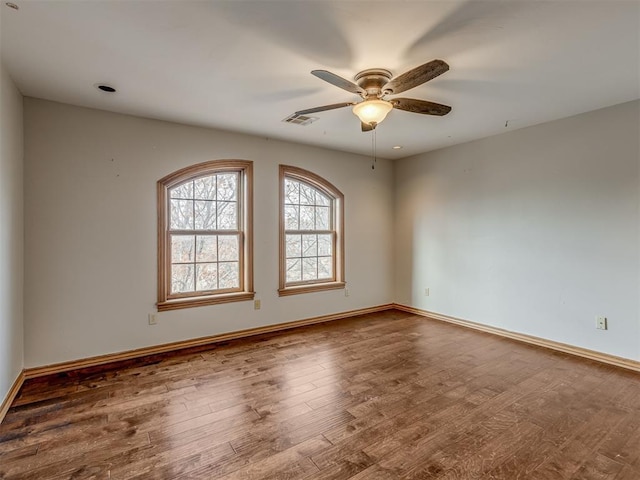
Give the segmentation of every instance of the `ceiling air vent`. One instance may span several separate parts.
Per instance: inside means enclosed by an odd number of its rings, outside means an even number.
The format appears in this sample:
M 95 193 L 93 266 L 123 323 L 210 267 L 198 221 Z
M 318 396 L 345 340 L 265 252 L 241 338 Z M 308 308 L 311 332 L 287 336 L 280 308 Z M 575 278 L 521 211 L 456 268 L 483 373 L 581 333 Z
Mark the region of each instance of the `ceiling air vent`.
M 282 120 L 284 122 L 298 125 L 305 126 L 309 125 L 318 119 L 318 117 L 314 117 L 302 115 L 298 115 L 294 113 Z

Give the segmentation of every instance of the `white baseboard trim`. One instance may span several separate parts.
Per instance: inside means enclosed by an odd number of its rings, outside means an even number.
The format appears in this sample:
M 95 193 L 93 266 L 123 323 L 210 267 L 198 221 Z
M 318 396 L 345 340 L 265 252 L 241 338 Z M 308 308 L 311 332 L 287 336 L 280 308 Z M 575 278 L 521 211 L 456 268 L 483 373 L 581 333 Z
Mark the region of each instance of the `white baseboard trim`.
M 394 308 L 394 304 L 385 304 L 377 306 L 365 308 L 282 323 L 233 332 L 147 347 L 126 351 L 69 361 L 37 367 L 25 368 L 24 373 L 24 378 L 29 379 L 66 372 L 79 369 L 92 367 L 163 353 L 227 341 L 262 334 L 276 332 L 309 325 L 343 319 L 361 315 L 389 310 Z
M 554 350 L 612 365 L 635 371 L 640 373 L 640 362 L 567 344 L 553 341 L 538 337 L 518 333 L 454 317 L 412 307 L 400 304 L 394 304 L 395 308 L 402 311 L 445 322 L 450 323 L 496 335 L 530 344 Z
M 2 402 L 0 406 L 0 424 L 1 424 L 14 400 L 23 384 L 25 379 L 24 370 L 22 370 L 17 377 L 13 383 L 6 396 Z

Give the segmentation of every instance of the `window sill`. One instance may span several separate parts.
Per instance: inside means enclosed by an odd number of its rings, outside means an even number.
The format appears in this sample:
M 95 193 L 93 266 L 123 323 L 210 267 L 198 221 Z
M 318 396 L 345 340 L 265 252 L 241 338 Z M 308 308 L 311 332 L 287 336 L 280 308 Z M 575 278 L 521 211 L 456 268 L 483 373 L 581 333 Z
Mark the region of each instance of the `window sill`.
M 169 300 L 157 303 L 157 309 L 159 312 L 179 309 L 188 308 L 234 302 L 253 300 L 256 292 L 240 292 L 238 293 L 233 293 L 221 294 L 213 296 L 193 297 Z
M 279 289 L 278 292 L 279 296 L 285 296 L 308 293 L 330 290 L 344 289 L 346 285 L 346 282 L 328 282 L 330 283 L 315 284 L 303 285 L 291 286 Z

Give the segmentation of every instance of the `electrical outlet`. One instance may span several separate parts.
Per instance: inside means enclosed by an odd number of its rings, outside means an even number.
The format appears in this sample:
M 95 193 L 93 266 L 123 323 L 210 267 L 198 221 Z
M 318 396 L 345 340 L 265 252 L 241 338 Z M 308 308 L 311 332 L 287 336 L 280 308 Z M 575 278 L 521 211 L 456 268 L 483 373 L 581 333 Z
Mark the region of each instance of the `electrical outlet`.
M 344 293 L 345 297 L 349 297 L 350 295 L 349 289 L 345 288 L 344 291 Z
M 156 325 L 157 323 L 157 315 L 155 314 L 149 314 L 148 317 L 148 324 L 151 325 Z
M 261 307 L 261 300 L 259 299 L 255 299 L 254 302 L 254 308 L 255 310 L 259 310 Z
M 608 328 L 607 322 L 607 318 L 603 316 L 597 316 L 596 319 L 596 328 L 602 330 L 607 330 Z
M 429 288 L 425 288 L 424 295 L 424 296 L 428 296 L 426 297 L 430 296 L 430 290 Z

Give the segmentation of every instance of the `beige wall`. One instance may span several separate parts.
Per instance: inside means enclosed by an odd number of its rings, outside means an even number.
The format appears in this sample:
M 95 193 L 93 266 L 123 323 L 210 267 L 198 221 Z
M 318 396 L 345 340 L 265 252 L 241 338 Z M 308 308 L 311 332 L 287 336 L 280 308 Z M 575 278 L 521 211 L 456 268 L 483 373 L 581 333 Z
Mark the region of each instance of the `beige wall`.
M 628 358 L 640 360 L 640 197 L 639 155 L 640 102 L 633 102 L 397 161 L 381 161 L 373 172 L 366 157 L 232 133 L 156 121 L 27 98 L 25 102 L 25 366 L 34 366 L 394 302 Z M 156 327 L 146 324 L 156 298 L 156 180 L 182 167 L 214 158 L 241 158 L 255 161 L 255 287 L 263 308 L 256 312 L 251 301 L 161 313 Z M 279 163 L 297 165 L 322 175 L 346 193 L 346 273 L 350 297 L 338 291 L 279 298 L 277 294 L 277 180 Z M 595 315 L 607 315 L 610 329 L 606 332 L 595 330 Z
M 25 289 L 25 365 L 29 367 L 237 330 L 374 306 L 392 301 L 392 164 L 379 160 L 375 171 L 367 157 L 232 133 L 168 123 L 28 98 L 25 99 L 25 216 L 26 220 Z M 255 289 L 263 307 L 256 312 L 251 301 L 159 313 L 156 326 L 148 326 L 147 315 L 156 309 L 156 180 L 180 168 L 208 160 L 228 158 L 254 160 L 254 257 Z M 301 166 L 324 177 L 344 193 L 346 212 L 346 278 L 350 295 L 346 298 L 342 290 L 278 298 L 278 164 Z
M 5 397 L 23 367 L 23 188 L 23 127 L 22 96 L 9 76 L 0 58 L 0 404 Z
M 395 173 L 396 231 L 396 301 L 414 307 L 637 360 L 640 360 L 640 271 L 639 162 L 640 102 L 636 101 L 397 161 Z M 595 330 L 595 316 L 604 315 L 609 319 L 609 331 Z M 431 289 L 428 297 L 424 295 L 425 288 Z

